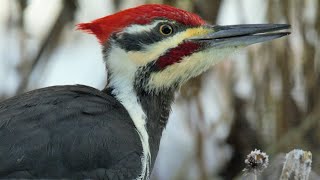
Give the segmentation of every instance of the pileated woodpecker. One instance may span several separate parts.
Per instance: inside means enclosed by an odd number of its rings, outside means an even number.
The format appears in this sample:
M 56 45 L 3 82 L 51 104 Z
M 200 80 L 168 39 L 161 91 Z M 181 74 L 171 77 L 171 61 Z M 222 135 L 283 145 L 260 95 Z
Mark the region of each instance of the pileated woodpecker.
M 86 23 L 79 24 L 78 29 L 83 30 L 96 36 L 102 46 L 103 57 L 108 71 L 108 83 L 103 91 L 82 85 L 62 86 L 49 87 L 32 91 L 6 100 L 0 103 L 0 178 L 54 178 L 133 179 L 149 179 L 158 152 L 162 131 L 166 125 L 170 110 L 170 106 L 174 99 L 174 91 L 190 78 L 200 74 L 232 52 L 241 47 L 282 37 L 290 32 L 273 32 L 279 30 L 288 29 L 290 25 L 282 24 L 261 24 L 222 26 L 217 25 L 213 26 L 209 25 L 197 15 L 170 6 L 150 4 L 129 9 Z

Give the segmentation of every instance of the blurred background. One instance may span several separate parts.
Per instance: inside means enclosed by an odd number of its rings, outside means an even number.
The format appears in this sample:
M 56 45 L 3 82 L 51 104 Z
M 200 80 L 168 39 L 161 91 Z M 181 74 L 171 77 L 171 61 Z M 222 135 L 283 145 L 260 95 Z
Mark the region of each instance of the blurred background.
M 83 84 L 102 89 L 106 82 L 106 71 L 102 60 L 101 49 L 94 36 L 75 31 L 75 24 L 92 20 L 126 8 L 147 3 L 164 3 L 197 13 L 211 24 L 280 23 L 288 23 L 292 25 L 292 32 L 290 36 L 267 43 L 252 46 L 233 55 L 204 74 L 191 80 L 177 92 L 176 99 L 168 125 L 164 132 L 159 153 L 152 177 L 159 180 L 176 179 L 187 180 L 232 179 L 241 177 L 245 156 L 257 147 L 269 155 L 271 167 L 260 177 L 268 180 L 278 176 L 281 170 L 285 153 L 297 148 L 311 151 L 313 155 L 312 169 L 315 177 L 320 173 L 320 28 L 320 2 L 316 0 L 129 0 L 53 0 L 49 1 L 37 0 L 0 0 L 0 100 L 37 88 L 55 85 L 76 84 Z

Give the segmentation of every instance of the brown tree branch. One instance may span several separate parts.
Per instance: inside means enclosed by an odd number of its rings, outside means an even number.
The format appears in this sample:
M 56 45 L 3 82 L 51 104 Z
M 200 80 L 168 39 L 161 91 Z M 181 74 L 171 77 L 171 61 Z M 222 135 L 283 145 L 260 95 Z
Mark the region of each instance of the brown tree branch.
M 54 24 L 42 42 L 38 51 L 35 56 L 31 61 L 30 65 L 23 71 L 22 81 L 17 89 L 16 94 L 19 94 L 23 92 L 27 89 L 27 87 L 30 82 L 31 74 L 33 73 L 37 66 L 40 62 L 45 63 L 50 59 L 48 58 L 53 50 L 57 47 L 58 41 L 59 38 L 62 32 L 64 25 L 73 20 L 75 11 L 77 6 L 76 0 L 69 0 L 67 1 L 62 1 L 63 3 L 63 7 L 59 15 L 54 23 Z M 44 56 L 47 55 L 46 59 Z

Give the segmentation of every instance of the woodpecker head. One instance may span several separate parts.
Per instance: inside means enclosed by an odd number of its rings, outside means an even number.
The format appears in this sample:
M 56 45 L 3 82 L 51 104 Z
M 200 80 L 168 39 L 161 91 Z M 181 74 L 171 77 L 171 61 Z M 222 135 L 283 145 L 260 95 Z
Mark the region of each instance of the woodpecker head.
M 290 25 L 282 24 L 259 24 L 243 25 L 223 26 L 215 25 L 213 26 L 208 24 L 198 16 L 192 13 L 179 9 L 165 5 L 148 4 L 129 9 L 86 23 L 79 24 L 77 28 L 95 35 L 103 47 L 103 51 L 105 60 L 109 74 L 109 86 L 121 88 L 119 84 L 124 84 L 148 92 L 156 93 L 166 90 L 175 89 L 192 77 L 196 76 L 206 70 L 212 65 L 223 59 L 227 55 L 239 48 L 252 44 L 271 40 L 290 34 L 286 32 L 269 33 L 278 30 L 288 29 Z

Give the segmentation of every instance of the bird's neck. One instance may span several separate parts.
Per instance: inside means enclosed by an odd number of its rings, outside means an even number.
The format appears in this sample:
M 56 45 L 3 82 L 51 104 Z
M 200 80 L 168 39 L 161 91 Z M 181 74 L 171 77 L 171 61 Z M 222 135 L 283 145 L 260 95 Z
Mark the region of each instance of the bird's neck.
M 171 91 L 161 92 L 158 94 L 147 93 L 142 91 L 137 93 L 139 100 L 144 111 L 146 113 L 147 121 L 146 125 L 149 136 L 150 152 L 151 150 L 152 156 L 152 167 L 153 167 L 156 157 L 158 153 L 162 133 L 167 123 L 171 109 L 171 105 L 174 99 L 174 91 Z
M 118 89 L 120 87 L 107 86 L 104 91 L 113 96 L 124 105 L 130 115 L 132 120 L 136 121 L 135 124 L 138 132 L 140 128 L 145 128 L 147 133 L 148 139 L 148 144 L 151 156 L 151 162 L 150 167 L 152 171 L 158 152 L 162 133 L 167 123 L 167 122 L 171 108 L 171 105 L 174 99 L 174 90 L 160 92 L 156 94 L 137 90 L 133 88 L 128 88 L 129 84 L 126 88 Z M 141 127 L 141 123 L 146 123 Z
M 104 91 L 107 92 L 116 98 L 126 109 L 132 120 L 139 135 L 142 144 L 143 154 L 141 159 L 142 163 L 142 170 L 141 175 L 149 177 L 153 167 L 159 148 L 162 132 L 167 122 L 170 110 L 171 103 L 173 102 L 174 96 L 174 91 L 167 91 L 159 92 L 156 94 L 145 91 L 140 87 L 144 86 L 145 82 L 140 80 L 147 80 L 150 74 L 140 71 L 138 66 L 132 60 L 128 59 L 128 56 L 126 52 L 116 46 L 105 45 L 103 50 L 104 58 L 108 71 L 108 84 Z M 138 72 L 142 73 L 137 75 Z M 134 77 L 140 77 L 137 79 Z

